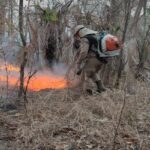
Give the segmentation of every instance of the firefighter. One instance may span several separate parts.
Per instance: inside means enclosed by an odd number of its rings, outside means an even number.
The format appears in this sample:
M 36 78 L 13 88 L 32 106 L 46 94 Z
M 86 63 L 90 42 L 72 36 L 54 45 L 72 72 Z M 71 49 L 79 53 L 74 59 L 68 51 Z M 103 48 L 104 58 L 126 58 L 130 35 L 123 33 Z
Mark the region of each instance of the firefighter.
M 108 59 L 109 57 L 113 57 L 119 55 L 120 51 L 120 46 L 119 41 L 117 37 L 106 33 L 105 32 L 101 32 L 101 33 L 87 28 L 82 25 L 79 25 L 75 27 L 74 32 L 74 47 L 76 66 L 76 74 L 79 75 L 83 73 L 85 73 L 86 78 L 89 78 L 96 84 L 97 88 L 97 92 L 101 93 L 102 92 L 106 90 L 105 86 L 104 86 L 99 74 L 99 72 L 103 64 L 107 64 Z M 91 89 L 90 94 L 92 91 Z M 88 91 L 89 93 L 89 88 Z

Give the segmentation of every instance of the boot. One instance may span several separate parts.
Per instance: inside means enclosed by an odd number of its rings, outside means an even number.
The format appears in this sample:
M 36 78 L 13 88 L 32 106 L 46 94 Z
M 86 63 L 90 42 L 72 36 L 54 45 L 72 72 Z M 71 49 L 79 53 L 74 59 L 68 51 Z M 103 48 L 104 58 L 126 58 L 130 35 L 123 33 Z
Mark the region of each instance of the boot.
M 106 91 L 106 89 L 103 84 L 101 80 L 95 82 L 97 86 L 97 92 L 101 93 L 102 92 Z
M 76 74 L 79 75 L 83 72 L 82 71 L 81 69 L 77 71 Z
M 93 95 L 93 91 L 90 89 L 86 89 L 87 94 L 89 95 Z

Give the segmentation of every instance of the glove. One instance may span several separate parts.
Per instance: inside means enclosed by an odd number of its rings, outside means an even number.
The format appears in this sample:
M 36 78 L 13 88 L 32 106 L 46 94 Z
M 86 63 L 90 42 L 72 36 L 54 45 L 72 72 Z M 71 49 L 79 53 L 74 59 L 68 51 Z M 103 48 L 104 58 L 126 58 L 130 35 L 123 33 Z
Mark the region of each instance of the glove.
M 79 75 L 81 74 L 82 70 L 79 70 L 79 72 L 78 70 L 76 74 Z

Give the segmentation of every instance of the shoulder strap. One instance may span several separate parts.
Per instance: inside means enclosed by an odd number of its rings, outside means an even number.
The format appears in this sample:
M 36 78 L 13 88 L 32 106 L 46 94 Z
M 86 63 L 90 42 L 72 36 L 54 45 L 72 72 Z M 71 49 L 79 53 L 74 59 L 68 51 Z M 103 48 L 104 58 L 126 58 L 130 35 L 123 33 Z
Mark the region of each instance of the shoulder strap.
M 90 34 L 83 37 L 87 39 L 88 39 L 89 43 L 89 51 L 92 50 L 93 45 L 97 50 L 98 43 L 97 42 L 96 34 Z
M 102 32 L 100 32 L 96 34 L 90 34 L 83 37 L 84 38 L 88 39 L 89 43 L 89 51 L 93 51 L 97 53 L 98 53 L 99 57 L 101 57 L 103 52 L 102 49 L 101 41 L 107 33 L 104 31 Z

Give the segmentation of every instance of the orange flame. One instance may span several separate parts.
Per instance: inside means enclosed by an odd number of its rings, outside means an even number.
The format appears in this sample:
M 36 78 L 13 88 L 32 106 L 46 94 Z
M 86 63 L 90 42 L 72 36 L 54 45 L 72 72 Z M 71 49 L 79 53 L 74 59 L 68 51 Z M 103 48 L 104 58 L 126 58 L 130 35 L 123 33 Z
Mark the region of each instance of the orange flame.
M 11 71 L 19 72 L 20 68 L 19 70 L 19 67 L 15 67 L 15 66 L 8 64 L 10 65 L 4 66 L 0 66 L 0 70 L 4 70 Z
M 13 86 L 18 85 L 17 82 L 18 81 L 17 77 L 8 77 L 8 81 L 9 85 Z M 7 82 L 7 77 L 3 75 L 0 75 L 0 82 Z
M 66 88 L 68 87 L 68 83 L 66 79 L 65 80 L 64 76 L 58 76 L 51 74 L 49 74 L 51 73 L 47 71 L 45 72 L 41 72 L 44 74 L 38 73 L 30 79 L 30 81 L 28 85 L 28 89 L 30 90 L 37 91 L 44 89 L 61 89 Z M 19 79 L 17 74 L 17 76 L 15 75 L 16 76 L 11 77 L 13 76 L 8 76 L 8 81 L 9 85 L 14 86 L 16 85 L 19 86 Z M 20 67 L 11 66 L 13 65 L 8 65 L 7 68 L 7 70 L 11 72 L 12 71 L 18 73 L 20 69 L 18 68 Z M 6 82 L 7 80 L 7 79 L 6 75 L 0 75 L 0 82 Z M 3 73 L 5 72 L 6 68 L 5 66 L 1 66 L 0 69 Z M 25 87 L 26 86 L 28 81 L 28 78 L 26 78 L 24 82 Z
M 37 76 L 32 78 L 28 87 L 30 89 L 36 91 L 38 91 L 42 89 L 49 89 L 47 88 L 52 89 L 62 89 L 68 87 L 67 80 L 63 77 L 59 77 L 55 76 L 57 77 L 44 75 L 39 75 Z M 25 82 L 25 86 L 27 84 L 26 80 Z

